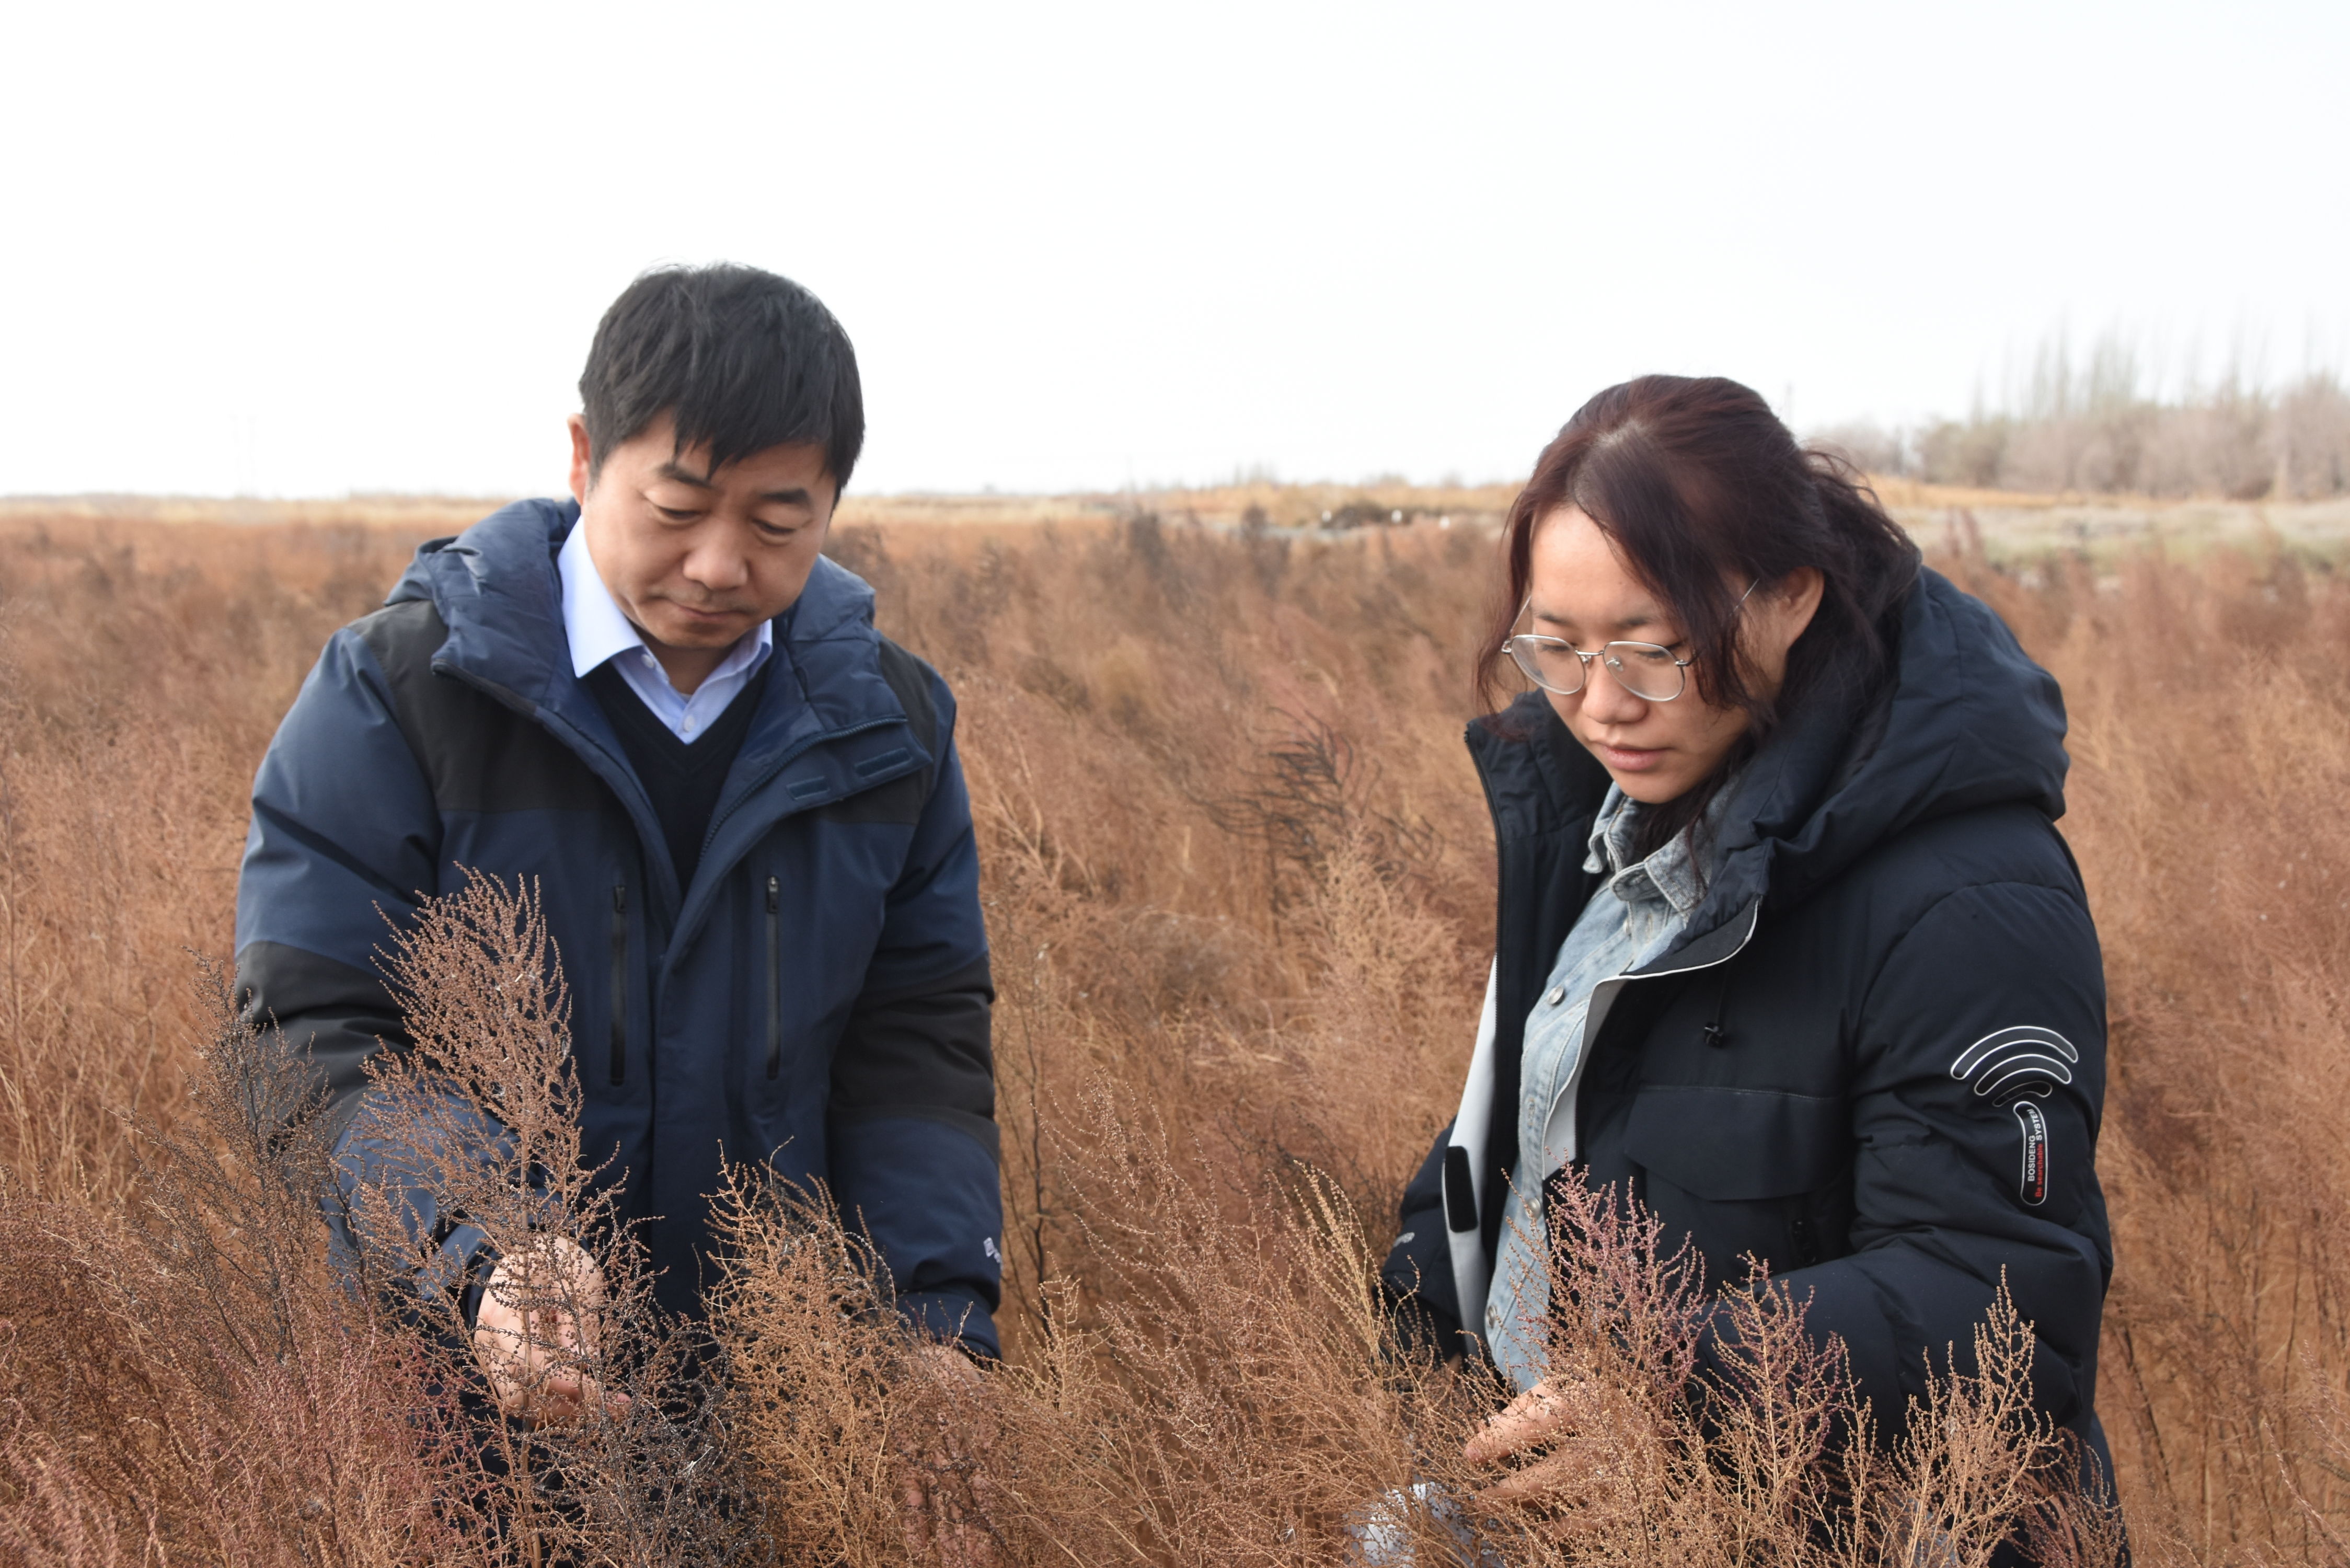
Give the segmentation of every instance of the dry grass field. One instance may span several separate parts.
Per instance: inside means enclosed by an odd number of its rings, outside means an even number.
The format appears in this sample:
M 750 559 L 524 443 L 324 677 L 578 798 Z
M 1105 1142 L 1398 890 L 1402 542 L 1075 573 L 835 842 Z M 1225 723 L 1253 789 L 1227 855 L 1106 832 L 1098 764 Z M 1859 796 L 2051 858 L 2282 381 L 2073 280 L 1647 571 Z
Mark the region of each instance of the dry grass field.
M 1459 731 L 1470 713 L 1468 655 L 1491 586 L 1490 495 L 1436 496 L 1404 527 L 1293 535 L 1323 497 L 1233 495 L 1122 518 L 1095 505 L 873 504 L 843 522 L 832 552 L 878 587 L 883 628 L 937 665 L 959 693 L 1002 1001 L 996 1039 L 1006 1151 L 1008 1366 L 976 1391 L 922 1386 L 865 1314 L 863 1261 L 826 1219 L 753 1189 L 736 1205 L 743 1260 L 709 1350 L 681 1349 L 658 1323 L 618 1322 L 612 1366 L 646 1397 L 589 1434 L 484 1442 L 432 1334 L 394 1326 L 329 1286 L 300 1187 L 317 1150 L 255 1139 L 254 1115 L 284 1087 L 208 1000 L 199 960 L 226 956 L 250 773 L 327 634 L 373 606 L 439 516 L 327 512 L 246 524 L 16 510 L 0 519 L 0 1561 L 32 1563 L 979 1562 L 1206 1563 L 1340 1563 L 1345 1520 L 1414 1476 L 1451 1480 L 1479 1391 L 1384 1357 L 1367 1285 L 1400 1185 L 1455 1096 L 1492 932 L 1491 841 Z M 2100 1157 L 2118 1245 L 2099 1394 L 2138 1561 L 2166 1564 L 2350 1561 L 2350 1085 L 2343 1051 L 2350 1018 L 2350 585 L 2272 528 L 2202 544 L 2190 564 L 2137 546 L 2017 557 L 1951 522 L 1939 566 L 1992 603 L 2063 682 L 2073 721 L 2068 836 L 2087 876 L 2112 986 L 2113 1077 Z M 1870 1469 L 1821 1457 L 1837 1389 L 1784 1323 L 1757 1322 L 1753 1417 L 1709 1461 L 1668 1412 L 1681 1306 L 1634 1226 L 1591 1265 L 1620 1316 L 1571 1349 L 1621 1401 L 1617 1461 L 1582 1510 L 1513 1514 L 1493 1526 L 1512 1562 L 1978 1563 L 2048 1459 L 2008 1397 L 2017 1325 L 1988 1325 L 1982 1376 L 1949 1381 L 1918 1445 Z M 409 960 L 462 1067 L 469 979 L 529 969 L 527 900 L 456 906 Z M 1895 496 L 1931 545 L 1960 499 Z M 726 1368 L 701 1405 L 663 1392 L 681 1365 Z M 2107 1543 L 2074 1531 L 2048 1560 L 2108 1561 Z

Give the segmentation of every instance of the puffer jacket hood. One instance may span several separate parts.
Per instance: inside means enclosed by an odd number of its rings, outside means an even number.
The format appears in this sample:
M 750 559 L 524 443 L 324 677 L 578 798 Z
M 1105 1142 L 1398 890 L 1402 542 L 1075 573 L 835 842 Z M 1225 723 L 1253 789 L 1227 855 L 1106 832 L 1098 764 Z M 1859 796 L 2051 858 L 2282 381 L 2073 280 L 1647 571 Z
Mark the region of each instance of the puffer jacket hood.
M 1770 738 L 1742 774 L 1724 817 L 1725 864 L 1712 903 L 1726 915 L 1762 892 L 1766 914 L 1793 909 L 1839 876 L 1871 848 L 1914 826 L 1970 809 L 2007 804 L 2027 805 L 2054 820 L 2064 813 L 2065 716 L 2057 682 L 2026 657 L 2012 633 L 1988 607 L 1928 568 L 1904 602 L 1891 689 L 1866 710 L 1852 702 L 1820 702 Z M 1701 912 L 1691 929 L 1714 925 Z

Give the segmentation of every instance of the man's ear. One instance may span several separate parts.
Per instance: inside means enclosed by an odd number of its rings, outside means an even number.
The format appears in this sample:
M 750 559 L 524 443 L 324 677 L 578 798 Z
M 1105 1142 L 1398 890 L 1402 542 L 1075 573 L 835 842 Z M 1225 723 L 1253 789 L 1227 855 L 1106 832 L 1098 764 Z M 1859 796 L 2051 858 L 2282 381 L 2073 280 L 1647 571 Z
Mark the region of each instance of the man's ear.
M 567 421 L 572 447 L 569 488 L 576 500 L 584 504 L 592 483 L 591 475 L 593 453 L 583 415 L 573 414 Z

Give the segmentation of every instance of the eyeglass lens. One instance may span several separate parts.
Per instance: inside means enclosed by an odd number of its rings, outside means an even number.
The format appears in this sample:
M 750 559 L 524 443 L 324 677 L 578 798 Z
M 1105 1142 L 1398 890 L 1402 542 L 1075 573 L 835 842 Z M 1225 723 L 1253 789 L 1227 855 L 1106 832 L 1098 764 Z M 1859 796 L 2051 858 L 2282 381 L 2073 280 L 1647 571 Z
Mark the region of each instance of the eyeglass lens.
M 1666 648 L 1652 644 L 1617 641 L 1607 644 L 1596 656 L 1607 662 L 1610 674 L 1626 691 L 1648 701 L 1669 701 L 1679 695 L 1686 682 L 1685 670 Z M 1558 639 L 1528 635 L 1513 638 L 1508 645 L 1514 662 L 1529 679 L 1555 693 L 1565 695 L 1578 693 L 1586 682 L 1586 660 L 1569 645 Z

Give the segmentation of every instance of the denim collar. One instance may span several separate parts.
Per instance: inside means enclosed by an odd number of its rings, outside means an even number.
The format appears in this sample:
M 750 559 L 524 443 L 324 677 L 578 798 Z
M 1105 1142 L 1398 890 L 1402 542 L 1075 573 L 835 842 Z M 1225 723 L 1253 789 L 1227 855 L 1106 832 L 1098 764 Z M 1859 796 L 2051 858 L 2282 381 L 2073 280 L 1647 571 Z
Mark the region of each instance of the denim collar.
M 1585 871 L 1607 876 L 1606 887 L 1626 903 L 1662 900 L 1679 916 L 1687 917 L 1697 908 L 1719 866 L 1719 832 L 1721 815 L 1733 792 L 1733 781 L 1726 781 L 1709 805 L 1700 834 L 1706 842 L 1705 866 L 1691 853 L 1692 832 L 1686 829 L 1644 858 L 1637 858 L 1633 848 L 1644 807 L 1612 784 L 1596 818 L 1587 843 Z

